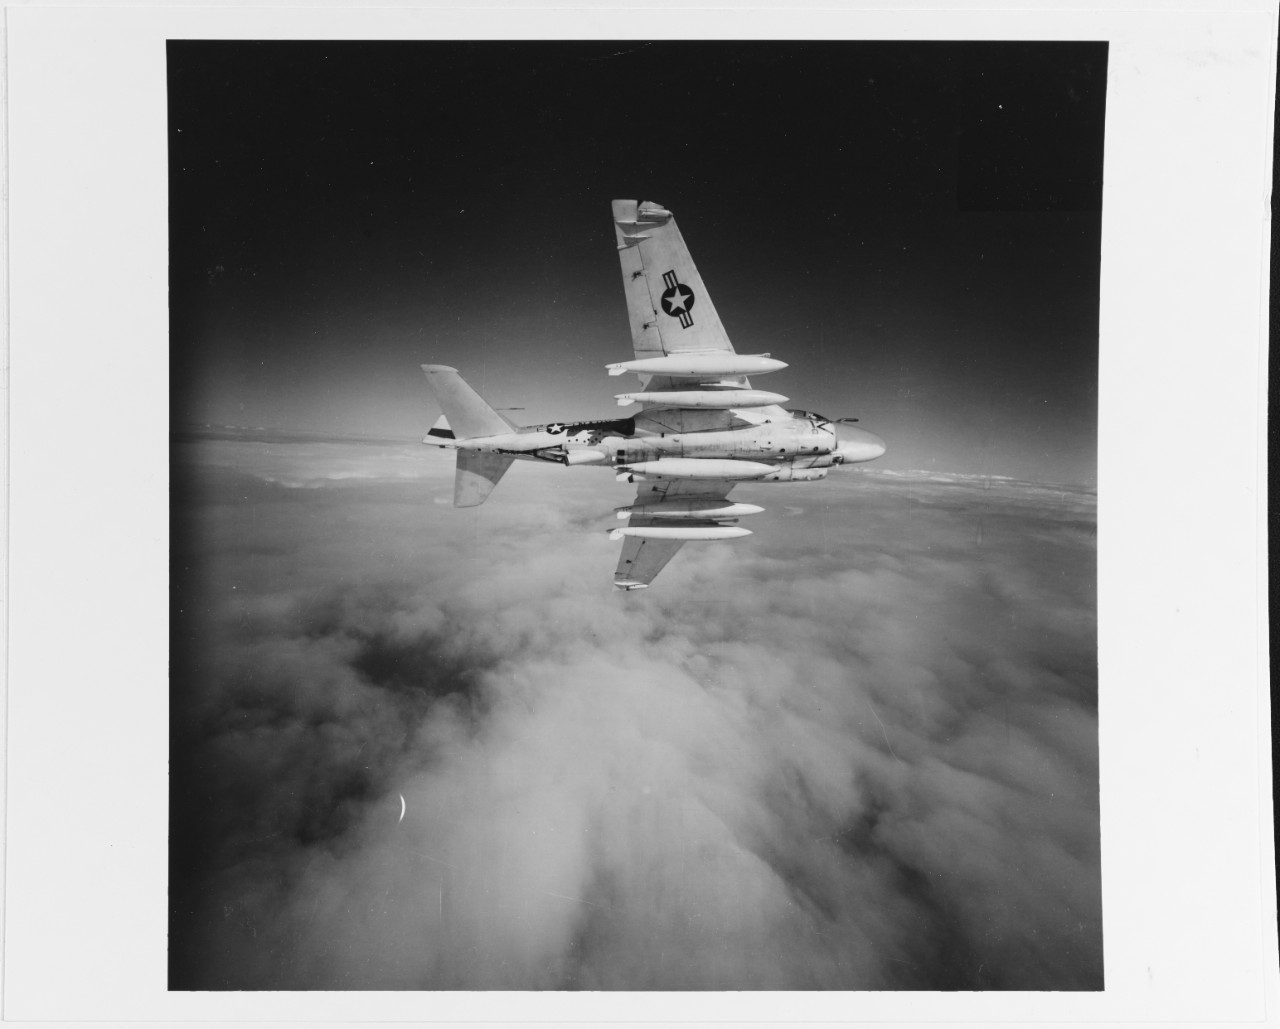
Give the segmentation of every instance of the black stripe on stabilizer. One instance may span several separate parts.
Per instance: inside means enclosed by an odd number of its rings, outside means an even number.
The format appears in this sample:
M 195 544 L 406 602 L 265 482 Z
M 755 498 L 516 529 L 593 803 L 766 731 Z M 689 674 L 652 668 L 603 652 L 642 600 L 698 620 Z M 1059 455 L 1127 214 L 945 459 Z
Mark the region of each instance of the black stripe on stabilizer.
M 451 429 L 437 428 L 433 428 L 428 432 L 428 436 L 446 439 L 457 439 L 454 433 Z

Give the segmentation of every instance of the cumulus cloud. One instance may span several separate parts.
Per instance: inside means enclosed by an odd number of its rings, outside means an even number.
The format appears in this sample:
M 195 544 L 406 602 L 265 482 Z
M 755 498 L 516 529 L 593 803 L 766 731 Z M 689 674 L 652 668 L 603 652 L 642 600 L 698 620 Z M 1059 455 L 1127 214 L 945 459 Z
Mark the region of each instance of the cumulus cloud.
M 1004 481 L 846 472 L 823 483 L 740 488 L 766 507 L 749 542 L 687 546 L 648 592 L 612 593 L 616 547 L 603 534 L 628 490 L 597 470 L 516 465 L 484 507 L 463 512 L 436 503 L 452 493 L 451 459 L 421 448 L 199 441 L 178 449 L 172 728 L 171 988 L 182 989 L 1098 989 L 1102 987 L 1092 493 Z

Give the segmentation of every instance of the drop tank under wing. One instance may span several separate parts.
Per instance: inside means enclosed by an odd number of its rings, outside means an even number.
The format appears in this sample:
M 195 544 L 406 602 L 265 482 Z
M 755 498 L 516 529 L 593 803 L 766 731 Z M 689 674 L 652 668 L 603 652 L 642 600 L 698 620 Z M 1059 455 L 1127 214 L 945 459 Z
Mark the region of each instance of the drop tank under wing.
M 639 483 L 634 504 L 630 509 L 627 530 L 677 529 L 672 533 L 626 531 L 618 533 L 623 536 L 623 547 L 615 573 L 614 584 L 618 589 L 627 590 L 646 588 L 688 539 L 727 539 L 748 534 L 745 530 L 719 533 L 679 533 L 681 526 L 688 528 L 687 514 L 695 500 L 705 503 L 705 513 L 728 507 L 727 497 L 734 485 L 731 480 L 662 480 Z M 663 518 L 663 505 L 670 505 L 676 513 L 672 518 Z M 712 514 L 707 519 L 708 529 L 722 515 Z

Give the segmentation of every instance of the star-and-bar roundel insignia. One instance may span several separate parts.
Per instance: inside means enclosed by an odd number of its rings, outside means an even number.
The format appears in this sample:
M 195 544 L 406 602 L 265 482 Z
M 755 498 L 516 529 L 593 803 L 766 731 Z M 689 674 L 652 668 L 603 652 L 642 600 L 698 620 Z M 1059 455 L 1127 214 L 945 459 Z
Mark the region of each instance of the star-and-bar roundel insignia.
M 661 306 L 665 314 L 679 319 L 682 328 L 689 328 L 693 323 L 691 309 L 695 303 L 696 297 L 692 289 L 686 285 L 679 282 L 674 271 L 669 271 L 663 275 L 663 281 L 666 288 L 660 299 Z
M 565 424 L 561 423 L 553 423 L 547 426 L 547 432 L 551 434 L 559 434 L 565 432 L 566 428 Z

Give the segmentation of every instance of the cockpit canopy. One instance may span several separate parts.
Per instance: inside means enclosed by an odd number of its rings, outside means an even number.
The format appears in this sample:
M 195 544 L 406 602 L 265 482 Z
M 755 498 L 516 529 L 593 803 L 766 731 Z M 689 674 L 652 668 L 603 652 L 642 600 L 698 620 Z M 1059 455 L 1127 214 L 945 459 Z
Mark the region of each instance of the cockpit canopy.
M 831 419 L 819 414 L 812 412 L 795 409 L 788 409 L 788 413 L 797 417 L 808 419 L 816 428 L 822 428 L 831 425 Z

